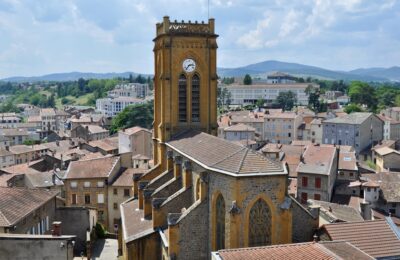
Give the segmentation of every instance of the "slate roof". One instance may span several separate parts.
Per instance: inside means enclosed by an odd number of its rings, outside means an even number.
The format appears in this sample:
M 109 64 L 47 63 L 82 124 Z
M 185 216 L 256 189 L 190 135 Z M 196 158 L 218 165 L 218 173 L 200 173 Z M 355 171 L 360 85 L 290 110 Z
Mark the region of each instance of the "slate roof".
M 400 258 L 400 239 L 396 235 L 391 227 L 386 220 L 370 220 L 372 221 L 349 222 L 345 222 L 323 225 L 322 229 L 325 230 L 331 240 L 343 240 L 349 242 L 353 245 L 370 255 L 376 258 L 383 257 L 396 256 Z
M 325 175 L 329 175 L 332 165 L 334 159 L 336 155 L 336 147 L 329 147 L 309 145 L 303 155 L 304 162 L 300 162 L 297 168 L 297 172 L 317 174 Z
M 344 116 L 337 117 L 332 119 L 326 120 L 322 123 L 329 123 L 348 124 L 361 124 L 367 119 L 371 116 L 373 115 L 373 113 L 363 112 L 355 112 L 353 113 L 344 115 Z
M 193 130 L 188 130 L 176 136 L 166 143 L 166 145 L 199 164 L 207 169 L 231 175 L 235 175 L 242 174 L 246 175 L 251 174 L 288 174 L 281 162 L 274 161 L 250 149 L 211 135 Z
M 262 247 L 255 247 L 221 250 L 217 251 L 217 257 L 222 260 L 240 260 L 244 259 L 249 260 L 273 259 L 276 260 L 280 259 L 291 260 L 304 260 L 308 259 L 319 260 L 326 260 L 349 259 L 355 260 L 374 259 L 349 243 L 344 241 L 339 242 L 325 242 L 315 243 L 311 242 L 307 243 L 285 244 Z
M 14 188 L 0 187 L 0 227 L 7 227 L 12 226 L 22 220 L 26 216 L 56 196 L 58 192 L 54 191 L 32 189 L 20 188 Z
M 324 214 L 324 216 L 326 216 L 330 222 L 337 222 L 341 221 L 345 222 L 358 221 L 362 221 L 364 220 L 360 214 L 355 208 L 348 206 L 322 201 L 308 199 L 307 202 L 310 205 L 315 205 L 320 206 L 320 212 Z
M 102 157 L 104 158 L 99 158 L 87 160 L 74 161 L 70 163 L 64 179 L 75 179 L 98 178 L 108 178 L 111 171 L 119 159 L 119 157 Z

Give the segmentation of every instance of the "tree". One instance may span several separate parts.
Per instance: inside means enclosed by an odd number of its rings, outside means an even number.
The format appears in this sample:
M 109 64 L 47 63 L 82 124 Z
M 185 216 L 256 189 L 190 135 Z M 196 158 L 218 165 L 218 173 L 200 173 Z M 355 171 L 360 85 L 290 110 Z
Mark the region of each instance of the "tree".
M 259 98 L 256 102 L 256 106 L 260 109 L 263 105 L 264 107 L 265 100 L 263 98 Z
M 366 105 L 370 110 L 374 110 L 376 108 L 377 102 L 375 95 L 375 88 L 372 87 L 366 83 L 358 81 L 354 81 L 350 84 L 349 91 L 349 95 L 352 103 L 355 103 L 361 105 Z
M 318 89 L 313 86 L 312 84 L 309 84 L 305 90 L 305 93 L 309 96 L 308 101 L 308 105 L 313 111 L 318 112 L 319 112 L 320 104 L 320 100 L 319 102 L 320 95 Z
M 53 92 L 48 98 L 47 101 L 47 107 L 49 107 L 54 108 L 55 106 L 55 96 Z
M 133 83 L 134 79 L 133 81 L 133 75 L 131 74 L 129 74 L 129 81 L 128 79 L 129 83 Z
M 224 106 L 229 106 L 231 102 L 231 93 L 227 88 L 223 87 L 222 88 L 218 88 L 217 91 L 218 106 L 223 109 L 226 107 Z
M 349 114 L 353 112 L 362 112 L 363 110 L 361 106 L 357 104 L 353 103 L 348 104 L 344 109 L 344 113 L 345 111 L 348 115 Z
M 248 74 L 246 74 L 244 78 L 243 83 L 245 85 L 251 85 L 252 83 L 252 79 L 250 75 Z
M 284 111 L 291 111 L 297 101 L 297 98 L 295 93 L 291 91 L 286 91 L 288 92 L 283 91 L 285 92 L 280 92 L 277 97 L 276 101 L 279 105 Z
M 133 127 L 134 126 L 140 126 L 146 128 L 151 128 L 153 121 L 153 114 L 154 106 L 153 102 L 146 102 L 148 103 L 134 105 L 126 107 L 123 111 L 118 114 L 112 121 L 110 132 L 112 134 L 123 128 Z

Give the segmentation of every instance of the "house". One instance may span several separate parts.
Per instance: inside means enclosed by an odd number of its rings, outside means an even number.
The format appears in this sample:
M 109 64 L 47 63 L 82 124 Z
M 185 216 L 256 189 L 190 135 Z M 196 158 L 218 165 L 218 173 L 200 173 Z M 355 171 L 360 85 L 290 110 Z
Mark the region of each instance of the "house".
M 374 154 L 374 155 L 376 167 L 376 171 L 378 172 L 387 171 L 400 171 L 400 151 L 398 151 L 389 147 L 381 147 L 373 150 Z
M 298 129 L 302 122 L 302 116 L 296 113 L 292 112 L 282 112 L 280 113 L 272 113 L 264 115 L 264 136 L 269 142 L 275 143 L 290 144 L 292 141 L 297 139 L 297 135 Z
M 321 241 L 346 241 L 373 257 L 377 259 L 400 259 L 400 236 L 399 229 L 394 224 L 390 218 L 386 218 L 383 220 L 361 221 L 353 222 L 343 222 L 323 225 L 320 232 L 320 237 Z
M 35 160 L 37 160 L 46 154 L 48 150 L 48 148 L 42 145 L 30 145 L 32 146 L 24 145 L 17 145 L 9 147 L 9 151 L 13 153 L 15 157 L 15 163 L 18 164 L 26 163 Z
M 355 152 L 353 147 L 349 146 L 339 146 L 338 168 L 337 177 L 335 185 L 335 194 L 345 195 L 360 196 L 360 190 L 357 186 L 353 186 L 349 184 L 356 181 L 360 179 L 360 175 Z
M 239 124 L 243 124 L 252 127 L 256 130 L 256 135 L 260 136 L 261 141 L 262 140 L 267 140 L 265 139 L 264 130 L 264 113 L 251 112 L 245 111 L 240 111 L 236 112 L 230 112 L 228 116 L 229 120 L 229 127 L 230 125 Z
M 118 131 L 118 147 L 119 153 L 125 153 L 129 152 L 132 153 L 132 156 L 139 155 L 139 154 L 148 157 L 152 157 L 153 149 L 152 136 L 152 132 L 148 129 L 136 126 L 136 127 L 129 128 Z
M 55 220 L 56 204 L 56 200 L 57 192 L 44 190 L 21 188 L 16 188 L 0 187 L 0 233 L 27 234 L 48 234 L 50 230 L 50 224 Z
M 297 198 L 301 203 L 305 204 L 310 197 L 316 200 L 330 201 L 332 197 L 337 171 L 337 164 L 338 156 L 336 147 L 315 145 L 309 145 L 306 149 L 297 168 Z
M 223 133 L 224 131 L 224 139 L 231 141 L 251 140 L 254 141 L 256 137 L 255 136 L 255 132 L 256 132 L 255 128 L 240 123 L 224 128 Z
M 88 142 L 90 143 L 85 143 L 81 144 L 81 148 L 85 149 L 93 153 L 99 152 L 104 155 L 111 154 L 111 155 L 115 155 L 119 153 L 118 150 L 119 146 L 118 142 L 119 138 L 117 137 L 109 137 L 104 139 L 92 141 Z
M 272 246 L 243 248 L 233 249 L 219 250 L 211 253 L 211 260 L 237 260 L 241 259 L 252 260 L 261 260 L 259 259 L 272 260 L 282 259 L 289 260 L 309 259 L 318 260 L 336 259 L 347 260 L 368 260 L 375 259 L 363 251 L 346 241 L 334 241 L 330 242 L 326 241 L 322 241 L 318 243 L 313 242 L 277 245 Z
M 400 107 L 392 107 L 388 108 L 380 112 L 383 114 L 390 118 L 391 118 L 396 121 L 400 121 Z
M 25 129 L 0 129 L 0 147 L 4 148 L 8 146 L 21 145 L 27 140 L 29 139 L 30 135 Z
M 88 142 L 88 141 L 92 141 L 104 139 L 109 137 L 109 131 L 106 129 L 100 126 L 96 125 L 85 125 L 81 124 L 83 125 L 78 125 L 70 131 L 71 138 L 80 138 Z
M 3 168 L 11 166 L 15 164 L 15 160 L 14 155 L 13 153 L 9 151 L 9 147 L 7 147 L 4 149 L 0 148 L 0 169 Z
M 372 113 L 362 112 L 357 112 L 323 121 L 322 123 L 323 127 L 323 144 L 329 144 L 353 146 L 357 155 L 359 155 L 361 151 L 371 147 L 383 139 L 383 123 L 381 119 Z
M 98 221 L 103 224 L 106 229 L 110 230 L 109 219 L 109 191 L 108 193 L 109 186 L 119 174 L 121 169 L 121 161 L 120 157 L 106 157 L 94 159 L 74 161 L 70 163 L 65 175 L 63 179 L 65 187 L 66 201 L 66 206 L 87 206 L 96 208 L 98 212 Z

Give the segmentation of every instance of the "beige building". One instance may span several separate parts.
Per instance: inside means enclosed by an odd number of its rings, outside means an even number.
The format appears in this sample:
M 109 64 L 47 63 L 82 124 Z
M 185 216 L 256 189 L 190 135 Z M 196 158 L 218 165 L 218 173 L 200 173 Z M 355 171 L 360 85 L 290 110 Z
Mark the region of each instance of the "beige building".
M 400 171 L 400 152 L 389 147 L 381 147 L 379 148 L 374 150 L 376 169 L 377 172 L 386 171 Z
M 5 148 L 7 149 L 0 149 L 0 168 L 3 168 L 11 166 L 15 164 L 15 158 L 13 153 L 9 151 L 9 148 Z
M 20 164 L 29 162 L 40 158 L 46 154 L 48 150 L 48 148 L 42 145 L 34 145 L 30 146 L 24 145 L 17 145 L 9 148 L 10 152 L 14 153 L 15 159 L 15 164 Z
M 70 130 L 70 136 L 73 138 L 81 138 L 86 141 L 90 141 L 101 140 L 109 137 L 109 131 L 106 129 L 100 126 L 96 125 L 79 125 Z
M 298 129 L 302 122 L 302 117 L 296 113 L 292 112 L 279 112 L 277 113 L 266 114 L 264 117 L 264 122 L 265 140 L 275 143 L 290 144 L 292 141 L 297 139 L 297 133 Z
M 152 132 L 148 129 L 136 126 L 128 129 L 124 129 L 118 132 L 118 141 L 119 153 L 124 153 L 131 152 L 133 156 L 138 155 L 142 155 L 147 157 L 152 158 L 153 153 Z

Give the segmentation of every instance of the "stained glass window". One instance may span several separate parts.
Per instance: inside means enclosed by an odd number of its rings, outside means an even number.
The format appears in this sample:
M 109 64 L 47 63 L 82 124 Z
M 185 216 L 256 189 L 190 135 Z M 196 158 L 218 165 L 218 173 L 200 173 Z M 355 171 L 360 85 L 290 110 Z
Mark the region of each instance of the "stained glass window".
M 200 79 L 198 75 L 196 74 L 195 74 L 192 79 L 192 122 L 199 122 L 200 120 Z
M 225 203 L 223 198 L 221 194 L 218 195 L 216 202 L 216 250 L 223 249 L 225 248 Z
M 249 247 L 271 245 L 271 215 L 270 210 L 268 206 L 264 200 L 258 199 L 250 210 L 249 221 Z
M 179 96 L 179 122 L 186 122 L 187 118 L 187 109 L 186 105 L 187 101 L 187 83 L 186 76 L 182 74 L 183 75 L 180 75 L 178 83 L 179 87 L 178 86 Z

